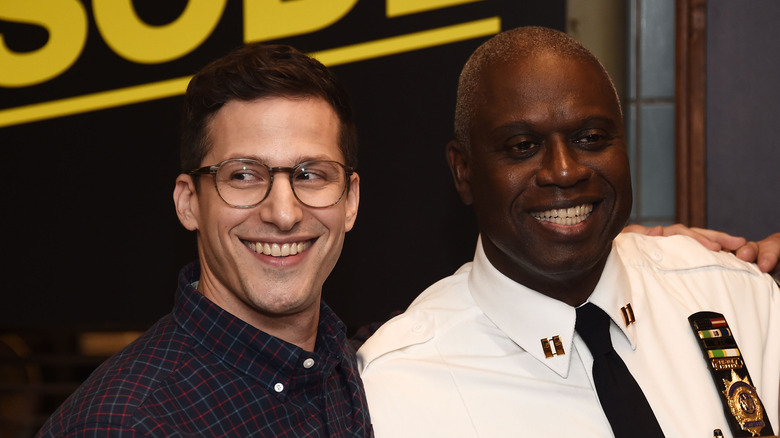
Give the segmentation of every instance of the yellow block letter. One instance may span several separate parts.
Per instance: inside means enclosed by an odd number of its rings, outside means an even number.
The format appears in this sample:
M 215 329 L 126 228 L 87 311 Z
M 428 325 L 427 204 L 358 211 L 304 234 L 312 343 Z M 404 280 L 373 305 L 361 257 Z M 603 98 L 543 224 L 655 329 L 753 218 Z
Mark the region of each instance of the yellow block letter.
M 295 0 L 291 1 L 279 0 L 244 0 L 244 42 L 255 42 L 268 40 L 307 33 L 322 29 L 336 22 L 352 9 L 358 0 Z
M 417 13 L 434 9 L 439 9 L 466 3 L 478 1 L 483 1 L 481 0 L 387 0 L 386 7 L 386 13 L 387 17 L 393 17 Z
M 43 47 L 31 52 L 20 53 L 9 50 L 1 33 L 0 35 L 0 87 L 21 87 L 34 85 L 52 79 L 67 70 L 79 57 L 86 41 L 88 25 L 86 12 L 82 4 L 76 0 L 1 0 L 0 5 L 0 19 L 15 22 L 31 24 L 42 27 L 48 31 L 48 40 Z
M 93 8 L 96 24 L 104 40 L 114 52 L 126 59 L 138 63 L 150 64 L 161 63 L 177 59 L 191 52 L 207 39 L 221 19 L 227 0 L 189 0 L 183 12 L 174 22 L 161 26 L 151 26 L 143 22 L 136 13 L 131 0 L 93 0 Z

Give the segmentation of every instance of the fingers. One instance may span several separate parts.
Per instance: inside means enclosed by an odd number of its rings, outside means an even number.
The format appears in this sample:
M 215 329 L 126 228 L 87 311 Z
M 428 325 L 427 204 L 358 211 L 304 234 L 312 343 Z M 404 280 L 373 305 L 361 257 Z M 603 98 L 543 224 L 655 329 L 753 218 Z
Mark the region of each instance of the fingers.
M 680 235 L 684 235 L 694 239 L 707 248 L 713 251 L 718 251 L 724 248 L 724 243 L 733 244 L 733 236 L 721 232 L 705 229 L 693 227 L 688 227 L 681 224 L 676 224 L 663 227 L 663 236 Z M 744 245 L 744 239 L 742 239 L 739 246 Z
M 734 251 L 744 246 L 747 242 L 745 237 L 735 236 L 719 231 L 695 227 L 690 227 L 691 232 L 696 233 L 713 242 L 718 244 L 723 250 Z
M 745 261 L 752 262 L 756 262 L 759 268 L 763 272 L 770 272 L 775 271 L 775 277 L 780 271 L 778 268 L 778 262 L 780 258 L 780 233 L 775 233 L 758 242 L 751 241 L 739 248 L 736 252 L 737 257 Z
M 770 272 L 775 271 L 775 277 L 780 271 L 777 266 L 780 258 L 780 233 L 776 233 L 758 242 L 758 250 L 757 263 L 762 272 Z
M 735 253 L 738 258 L 744 261 L 750 262 L 754 262 L 757 260 L 759 252 L 759 247 L 757 242 L 749 241 L 744 245 L 736 250 Z

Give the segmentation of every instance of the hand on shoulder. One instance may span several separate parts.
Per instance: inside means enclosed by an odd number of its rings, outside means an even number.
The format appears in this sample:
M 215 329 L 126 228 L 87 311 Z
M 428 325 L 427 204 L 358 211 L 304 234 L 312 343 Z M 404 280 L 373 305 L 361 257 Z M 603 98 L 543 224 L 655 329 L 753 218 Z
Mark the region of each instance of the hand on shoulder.
M 743 237 L 735 236 L 719 231 L 695 227 L 690 227 L 680 224 L 665 226 L 646 227 L 635 223 L 624 228 L 622 232 L 631 232 L 653 236 L 685 235 L 694 239 L 707 248 L 713 251 L 725 250 L 735 253 L 738 258 L 748 262 L 755 262 L 761 271 L 771 273 L 776 280 L 780 281 L 780 268 L 778 264 L 780 257 L 780 233 L 774 233 L 759 241 L 748 241 Z

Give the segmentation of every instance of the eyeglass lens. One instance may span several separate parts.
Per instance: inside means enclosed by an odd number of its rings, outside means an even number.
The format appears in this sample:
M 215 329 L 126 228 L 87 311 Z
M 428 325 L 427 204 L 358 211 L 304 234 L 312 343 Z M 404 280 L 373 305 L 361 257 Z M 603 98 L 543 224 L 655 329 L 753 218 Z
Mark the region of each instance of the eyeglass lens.
M 238 207 L 247 207 L 256 205 L 264 200 L 270 191 L 272 182 L 272 173 L 288 170 L 284 168 L 278 168 L 270 170 L 264 164 L 248 160 L 229 160 L 221 164 L 216 174 L 217 191 L 226 203 Z M 294 167 L 290 179 L 293 191 L 297 199 L 302 203 L 311 207 L 325 207 L 333 205 L 339 202 L 346 188 L 346 174 L 344 168 L 336 162 L 322 161 L 311 161 L 301 163 Z

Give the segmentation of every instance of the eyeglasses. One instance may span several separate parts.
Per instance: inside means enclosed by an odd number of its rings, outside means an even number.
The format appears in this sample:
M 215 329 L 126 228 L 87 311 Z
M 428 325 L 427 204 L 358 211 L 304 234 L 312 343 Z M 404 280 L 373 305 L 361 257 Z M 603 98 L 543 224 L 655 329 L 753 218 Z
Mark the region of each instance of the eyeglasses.
M 210 174 L 214 176 L 215 186 L 221 199 L 230 206 L 236 208 L 251 208 L 263 202 L 271 191 L 275 173 L 282 172 L 288 173 L 292 191 L 297 200 L 306 206 L 314 208 L 326 208 L 338 203 L 346 192 L 350 176 L 354 173 L 353 169 L 335 161 L 310 161 L 302 162 L 292 167 L 270 167 L 263 163 L 252 159 L 238 158 L 223 161 L 217 164 L 194 169 L 186 173 L 193 175 L 201 175 Z

